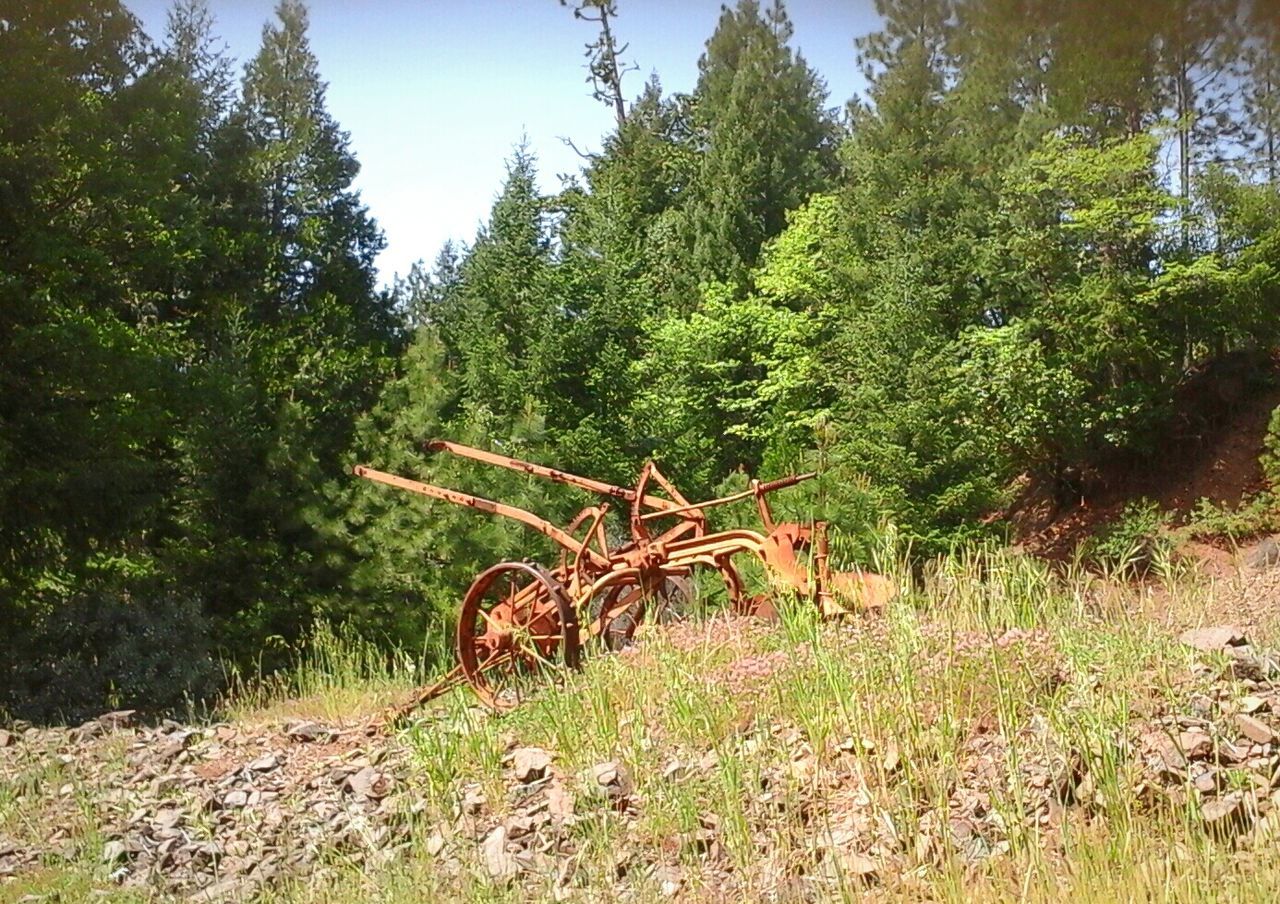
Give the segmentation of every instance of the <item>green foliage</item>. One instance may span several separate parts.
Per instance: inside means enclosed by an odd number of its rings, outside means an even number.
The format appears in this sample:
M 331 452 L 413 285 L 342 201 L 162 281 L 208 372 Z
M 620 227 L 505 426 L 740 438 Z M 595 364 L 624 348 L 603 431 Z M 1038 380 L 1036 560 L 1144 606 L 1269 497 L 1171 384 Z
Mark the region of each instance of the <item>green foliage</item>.
M 320 535 L 305 522 L 321 476 L 334 474 L 356 418 L 389 370 L 397 330 L 388 298 L 374 289 L 373 257 L 382 240 L 349 185 L 357 169 L 340 132 L 324 110 L 324 88 L 305 40 L 306 16 L 299 4 L 283 4 L 237 99 L 206 8 L 193 1 L 174 8 L 166 48 L 155 49 L 120 3 L 76 0 L 15 11 L 0 34 L 0 179 L 5 195 L 0 230 L 0 509 L 0 634 L 25 637 L 31 662 L 76 673 L 57 700 L 31 689 L 44 709 L 102 706 L 108 679 L 133 701 L 145 696 L 146 680 L 192 690 L 208 688 L 177 666 L 154 665 L 117 635 L 152 618 L 155 581 L 172 588 L 192 622 L 191 643 L 213 635 L 222 655 L 253 656 L 267 633 L 295 636 L 340 578 Z M 85 620 L 88 597 L 103 598 L 101 621 Z M 161 647 L 196 652 L 151 631 L 147 639 Z M 167 687 L 154 687 L 154 698 L 173 703 Z
M 594 4 L 612 31 L 590 47 L 592 74 L 618 123 L 578 175 L 544 196 L 532 152 L 518 146 L 484 227 L 386 291 L 375 286 L 381 235 L 353 186 L 359 165 L 328 105 L 302 2 L 282 0 L 238 86 L 201 0 L 180 0 L 158 49 L 117 0 L 63 0 L 0 15 L 0 637 L 22 637 L 35 671 L 11 674 L 47 712 L 79 701 L 49 696 L 32 674 L 71 668 L 78 698 L 139 694 L 162 673 L 120 633 L 172 593 L 192 620 L 191 663 L 203 662 L 206 637 L 243 666 L 270 636 L 269 671 L 323 619 L 398 648 L 438 647 L 471 575 L 496 559 L 557 556 L 524 527 L 353 479 L 357 462 L 465 489 L 565 521 L 590 499 L 514 474 L 424 454 L 421 441 L 440 435 L 625 484 L 650 456 L 692 497 L 793 470 L 818 469 L 823 477 L 779 498 L 780 515 L 831 520 L 851 560 L 867 563 L 891 547 L 926 556 L 1001 532 L 999 514 L 1023 478 L 1066 497 L 1075 473 L 1117 452 L 1152 455 L 1189 373 L 1242 352 L 1263 360 L 1280 338 L 1280 203 L 1276 191 L 1276 29 L 1251 12 L 1246 36 L 1229 27 L 1228 5 L 1190 0 L 1170 8 L 1086 2 L 1041 8 L 1014 0 L 876 0 L 882 28 L 856 41 L 869 90 L 848 106 L 848 130 L 835 124 L 822 80 L 795 49 L 785 8 L 744 0 L 722 10 L 690 95 L 664 95 L 656 75 L 628 108 L 613 65 L 626 24 L 613 4 Z M 1135 507 L 1096 545 L 1099 562 L 1125 570 L 1163 557 L 1163 526 L 1150 506 Z M 1236 512 L 1200 510 L 1200 528 L 1236 534 L 1271 517 L 1265 493 Z M 1273 423 L 1264 465 L 1273 484 L 1280 476 L 1280 423 Z M 1239 110 L 1220 101 L 1238 87 Z
M 45 603 L 6 643 L 7 654 L 0 668 L 0 711 L 22 719 L 81 721 L 98 714 L 105 708 L 134 708 L 151 713 L 177 712 L 213 691 L 219 676 L 210 624 L 196 598 L 149 586 L 136 595 L 111 582 L 93 585 L 65 595 L 44 594 Z
M 1263 474 L 1269 486 L 1273 489 L 1280 491 L 1280 408 L 1276 408 L 1270 416 L 1266 433 L 1263 440 L 1263 452 L 1261 458 L 1261 462 Z
M 1011 177 L 1005 203 L 1010 225 L 1009 253 L 1027 275 L 1033 306 L 1008 312 L 1026 317 L 1030 331 L 1052 350 L 1053 362 L 1067 369 L 1084 390 L 1079 404 L 1070 408 L 1082 451 L 1131 445 L 1165 417 L 1170 389 L 1183 369 L 1181 336 L 1163 329 L 1165 310 L 1144 293 L 1152 283 L 1152 269 L 1161 213 L 1171 201 L 1156 185 L 1153 169 L 1155 140 L 1144 136 L 1097 146 L 1051 137 Z
M 981 424 L 993 449 L 999 451 L 1003 468 L 1025 467 L 1044 473 L 1053 473 L 1064 462 L 1080 459 L 1081 444 L 1091 425 L 1088 421 L 1081 422 L 1081 415 L 1089 416 L 1085 402 L 1088 385 L 1064 365 L 1051 359 L 1044 342 L 1027 321 L 1020 321 L 998 328 L 972 327 L 961 334 L 958 345 L 962 356 L 956 369 L 956 389 L 975 424 Z
M 783 230 L 787 211 L 801 205 L 813 192 L 825 188 L 833 165 L 834 127 L 823 108 L 826 96 L 825 86 L 800 55 L 787 46 L 794 30 L 780 2 L 762 12 L 756 0 L 741 0 L 735 8 L 723 7 L 718 25 L 699 61 L 699 79 L 691 100 L 693 140 L 702 149 L 682 212 L 686 246 L 691 250 L 688 266 L 697 279 L 740 283 L 756 260 L 763 242 Z
M 664 461 L 686 486 L 706 491 L 725 473 L 743 468 L 756 469 L 771 435 L 790 426 L 785 407 L 791 379 L 780 371 L 804 366 L 795 359 L 807 347 L 812 327 L 810 317 L 754 297 L 735 301 L 727 287 L 715 284 L 707 286 L 702 309 L 687 317 L 674 316 L 664 319 L 652 329 L 652 343 L 663 352 L 636 362 L 633 379 L 641 389 L 633 410 L 634 430 L 647 430 Z
M 1265 490 L 1242 501 L 1238 506 L 1216 505 L 1206 498 L 1200 498 L 1188 521 L 1188 531 L 1193 536 L 1203 538 L 1224 538 L 1234 541 L 1241 541 L 1280 531 L 1280 505 L 1273 490 Z
M 494 562 L 531 557 L 554 564 L 560 552 L 533 530 L 513 521 L 345 476 L 326 485 L 326 510 L 315 513 L 315 521 L 330 530 L 332 543 L 351 557 L 343 595 L 326 600 L 321 611 L 331 619 L 356 623 L 367 636 L 393 640 L 408 647 L 442 646 L 440 633 L 452 625 L 460 598 L 474 576 Z M 482 407 L 466 405 L 463 386 L 443 365 L 446 351 L 430 329 L 423 329 L 406 354 L 404 375 L 386 385 L 379 401 L 358 425 L 350 464 L 358 463 L 521 507 L 551 519 L 567 521 L 586 501 L 572 491 L 523 474 L 423 450 L 425 441 L 443 437 L 532 461 L 552 461 L 541 417 L 529 409 L 509 418 Z

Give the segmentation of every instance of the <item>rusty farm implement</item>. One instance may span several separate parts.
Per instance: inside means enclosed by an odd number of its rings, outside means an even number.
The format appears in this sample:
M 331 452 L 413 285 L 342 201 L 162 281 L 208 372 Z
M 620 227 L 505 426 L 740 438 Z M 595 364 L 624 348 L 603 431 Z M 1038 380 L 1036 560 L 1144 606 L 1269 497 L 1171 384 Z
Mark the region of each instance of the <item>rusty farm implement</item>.
M 776 584 L 811 599 L 828 615 L 880 604 L 892 595 L 891 584 L 881 576 L 860 572 L 832 573 L 829 568 L 826 523 L 775 522 L 766 496 L 816 476 L 813 472 L 766 482 L 752 481 L 748 489 L 705 502 L 689 502 L 651 461 L 644 464 L 634 488 L 622 487 L 451 442 L 433 440 L 426 447 L 573 486 L 609 500 L 585 508 L 563 528 L 524 509 L 362 466 L 354 468 L 357 476 L 435 499 L 514 519 L 547 536 L 562 549 L 559 562 L 549 567 L 524 561 L 501 562 L 479 573 L 462 599 L 456 633 L 457 665 L 441 681 L 419 694 L 414 706 L 466 680 L 485 704 L 500 710 L 517 704 L 535 674 L 551 669 L 576 668 L 587 649 L 614 650 L 626 645 L 644 619 L 666 620 L 693 597 L 691 575 L 698 568 L 716 571 L 736 612 L 764 614 L 771 605 L 766 598 L 749 597 L 733 558 L 746 555 L 761 562 Z M 751 497 L 756 503 L 764 532 L 743 528 L 709 532 L 706 509 Z M 629 539 L 611 545 L 604 521 L 612 503 L 628 506 Z

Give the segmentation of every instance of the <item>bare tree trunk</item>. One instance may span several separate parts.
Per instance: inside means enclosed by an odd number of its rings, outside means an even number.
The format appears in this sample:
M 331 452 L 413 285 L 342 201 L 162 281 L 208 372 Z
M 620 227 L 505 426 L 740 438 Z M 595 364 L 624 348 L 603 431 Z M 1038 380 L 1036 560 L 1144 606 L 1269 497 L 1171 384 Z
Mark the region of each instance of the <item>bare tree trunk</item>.
M 626 50 L 628 45 L 617 46 L 610 20 L 618 15 L 614 0 L 560 0 L 561 5 L 572 8 L 575 18 L 598 24 L 600 31 L 596 39 L 586 45 L 588 61 L 587 65 L 593 98 L 612 106 L 619 129 L 626 121 L 626 109 L 622 89 L 622 78 L 625 72 L 638 68 L 634 66 L 620 66 L 619 58 Z
M 602 35 L 602 56 L 601 61 L 605 68 L 604 80 L 610 92 L 618 127 L 621 128 L 625 122 L 626 113 L 621 86 L 621 75 L 617 61 L 617 49 L 610 26 L 608 5 L 601 5 L 600 10 L 600 19 Z

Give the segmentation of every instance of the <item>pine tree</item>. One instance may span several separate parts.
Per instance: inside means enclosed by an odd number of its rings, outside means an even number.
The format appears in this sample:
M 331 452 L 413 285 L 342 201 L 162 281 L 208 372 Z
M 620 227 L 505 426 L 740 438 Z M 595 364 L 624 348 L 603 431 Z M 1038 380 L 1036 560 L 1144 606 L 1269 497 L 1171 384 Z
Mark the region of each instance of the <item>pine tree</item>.
M 551 289 L 552 244 L 546 221 L 546 203 L 537 188 L 536 160 L 522 143 L 508 162 L 504 187 L 459 269 L 456 292 L 440 312 L 436 323 L 451 360 L 459 362 L 465 396 L 472 404 L 483 405 L 507 417 L 523 409 L 527 397 L 537 394 L 536 379 L 542 370 L 556 366 L 541 356 L 552 351 L 545 343 L 561 308 Z
M 1273 186 L 1280 177 L 1280 5 L 1273 0 L 1258 0 L 1249 7 L 1243 57 L 1246 71 L 1242 80 L 1242 107 L 1248 129 L 1254 167 Z
M 346 136 L 325 108 L 325 88 L 307 38 L 307 13 L 301 3 L 285 0 L 276 9 L 277 21 L 264 26 L 262 47 L 246 68 L 240 103 L 216 133 L 212 188 L 221 203 L 225 256 L 210 293 L 229 299 L 204 375 L 210 407 L 192 444 L 207 485 L 196 520 L 213 555 L 192 564 L 194 577 L 210 589 L 210 609 L 222 621 L 233 648 L 250 649 L 264 632 L 296 637 L 343 578 L 347 564 L 327 531 L 320 484 L 339 475 L 359 415 L 374 402 L 381 382 L 393 373 L 392 353 L 400 340 L 392 296 L 375 287 L 374 261 L 383 239 L 351 185 L 358 168 Z
M 0 705 L 33 706 L 39 700 L 99 706 L 108 679 L 136 694 L 135 676 L 103 670 L 184 656 L 191 651 L 181 643 L 127 657 L 109 646 L 175 582 L 169 549 L 184 538 L 180 515 L 186 478 L 179 446 L 192 406 L 188 374 L 195 356 L 195 312 L 187 291 L 209 241 L 200 187 L 199 117 L 190 107 L 191 92 L 160 64 L 135 18 L 114 0 L 77 0 L 6 7 L 0 41 L 0 508 L 0 631 L 12 652 L 0 666 Z M 183 588 L 188 638 L 201 634 L 200 588 Z M 26 672 L 19 697 L 8 699 L 10 673 Z M 174 662 L 175 691 L 180 696 L 182 665 Z
M 565 237 L 572 247 L 588 250 L 622 272 L 638 275 L 653 269 L 651 230 L 659 217 L 675 205 L 682 190 L 688 185 L 695 161 L 682 104 L 679 98 L 664 98 L 659 80 L 653 75 L 632 105 L 627 119 L 616 132 L 606 137 L 602 150 L 584 171 L 585 189 L 562 200 L 570 210 Z
M 1052 10 L 1039 0 L 968 0 L 955 6 L 955 24 L 947 33 L 947 45 L 955 71 L 954 103 L 958 114 L 965 122 L 965 131 L 984 144 L 986 151 L 1000 156 L 1005 149 L 1017 154 L 1024 153 L 1028 135 L 1033 139 L 1049 125 L 1047 72 L 1052 52 Z M 1013 149 L 1007 145 L 1011 139 L 1017 144 Z
M 1193 177 L 1198 174 L 1201 161 L 1221 160 L 1225 153 L 1224 142 L 1233 137 L 1238 127 L 1232 106 L 1238 87 L 1233 69 L 1239 55 L 1239 25 L 1236 20 L 1240 5 L 1238 0 L 1178 0 L 1172 3 L 1160 23 L 1161 67 L 1177 142 L 1177 192 L 1185 210 L 1192 195 Z M 1184 223 L 1183 235 L 1186 242 L 1187 230 Z
M 868 82 L 876 83 L 889 68 L 915 67 L 918 73 L 938 82 L 938 89 L 945 87 L 952 77 L 955 53 L 951 45 L 954 37 L 950 23 L 956 12 L 954 0 L 876 0 L 875 8 L 882 21 L 880 30 L 857 39 L 858 61 Z
M 408 328 L 415 330 L 424 326 L 437 326 L 441 321 L 450 322 L 456 319 L 452 306 L 456 303 L 457 290 L 461 283 L 461 254 L 452 240 L 446 240 L 429 271 L 421 261 L 413 263 L 407 276 L 399 280 L 392 294 L 398 299 L 397 307 L 403 314 Z
M 1050 7 L 1052 34 L 1050 60 L 1045 76 L 1048 99 L 1062 124 L 1085 128 L 1097 139 L 1135 136 L 1156 122 L 1164 108 L 1159 41 L 1157 37 L 1165 14 L 1164 3 L 1114 3 L 1109 0 L 1075 0 Z
M 794 31 L 780 0 L 763 12 L 755 0 L 741 0 L 735 9 L 725 8 L 699 62 L 699 79 L 691 99 L 694 145 L 704 149 L 690 188 L 690 198 L 684 212 L 690 271 L 700 279 L 741 283 L 757 260 L 762 244 L 785 228 L 786 211 L 799 207 L 811 194 L 826 187 L 834 166 L 834 126 L 825 108 L 826 84 L 788 44 Z
M 164 54 L 165 61 L 187 80 L 200 107 L 200 118 L 209 133 L 229 115 L 235 99 L 233 64 L 226 45 L 217 38 L 214 32 L 215 20 L 205 0 L 177 0 L 168 13 Z
M 261 49 L 245 70 L 241 119 L 255 149 L 253 165 L 265 188 L 265 215 L 273 245 L 265 290 L 282 315 L 312 312 L 327 294 L 349 309 L 349 324 L 363 339 L 384 339 L 393 331 L 384 300 L 375 290 L 374 260 L 385 245 L 380 232 L 352 187 L 359 166 L 349 147 L 349 137 L 328 113 L 325 102 L 326 85 L 319 76 L 318 63 L 307 38 L 308 15 L 300 0 L 283 0 L 276 8 L 277 22 L 264 25 Z

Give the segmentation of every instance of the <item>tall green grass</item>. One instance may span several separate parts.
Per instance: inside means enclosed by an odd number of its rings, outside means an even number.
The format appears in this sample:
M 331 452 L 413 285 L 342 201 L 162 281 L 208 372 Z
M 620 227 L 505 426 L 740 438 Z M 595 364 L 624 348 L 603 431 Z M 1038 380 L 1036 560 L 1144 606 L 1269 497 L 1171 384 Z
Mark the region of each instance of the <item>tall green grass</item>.
M 274 708 L 295 709 L 299 714 L 341 720 L 360 714 L 389 697 L 430 681 L 425 663 L 441 663 L 444 659 L 442 651 L 426 650 L 414 654 L 399 648 L 390 650 L 368 638 L 351 625 L 335 625 L 321 621 L 290 649 L 290 665 L 285 670 L 247 674 L 232 666 L 227 670 L 226 690 L 216 710 L 219 717 L 233 720 L 248 718 Z
M 821 896 L 857 900 L 868 890 L 864 876 L 847 873 L 838 857 L 818 852 L 820 837 L 840 827 L 842 798 L 858 788 L 867 817 L 899 838 L 872 881 L 880 896 L 913 900 L 1271 900 L 1280 861 L 1270 850 L 1255 851 L 1248 862 L 1200 829 L 1193 795 L 1174 805 L 1153 806 L 1140 799 L 1131 734 L 1152 700 L 1173 712 L 1188 704 L 1189 657 L 1159 624 L 1142 616 L 1143 592 L 1072 566 L 1064 575 L 1032 557 L 984 548 L 934 561 L 916 580 L 901 560 L 886 554 L 879 563 L 904 591 L 876 621 L 822 622 L 803 600 L 779 599 L 779 624 L 746 646 L 714 643 L 674 646 L 660 632 L 649 635 L 638 652 L 595 659 L 581 672 L 548 684 L 533 702 L 500 719 L 480 715 L 456 697 L 405 737 L 416 748 L 441 819 L 464 783 L 483 785 L 498 817 L 509 803 L 500 758 L 507 744 L 536 744 L 554 752 L 561 771 L 570 778 L 605 759 L 622 762 L 635 778 L 640 813 L 629 830 L 616 813 L 595 810 L 579 826 L 578 868 L 594 882 L 584 901 L 607 896 L 622 859 L 674 864 L 684 871 L 684 894 L 692 900 L 754 899 L 776 894 L 787 874 L 823 883 Z M 992 851 L 974 863 L 938 829 L 952 814 L 955 789 L 973 781 L 970 742 L 983 731 L 1003 739 L 993 778 L 980 788 L 1006 827 Z M 1028 785 L 1028 766 L 1071 762 L 1087 776 L 1086 801 L 1071 803 L 1058 824 L 1040 825 L 1029 808 L 1040 799 Z M 412 859 L 394 869 L 448 896 L 471 900 L 502 899 L 476 868 L 462 884 L 436 875 L 426 860 Z M 789 651 L 788 663 L 757 687 L 729 688 L 721 678 L 736 658 L 775 650 Z M 1170 605 L 1191 604 L 1204 592 L 1192 576 L 1170 570 L 1157 580 Z M 723 857 L 713 869 L 700 846 L 670 840 L 695 836 L 710 824 Z M 633 877 L 628 879 L 640 900 L 659 900 L 658 888 Z M 532 877 L 525 893 L 541 898 L 555 889 Z M 715 879 L 726 866 L 735 879 L 730 890 Z M 673 762 L 691 767 L 674 780 L 666 773 Z

